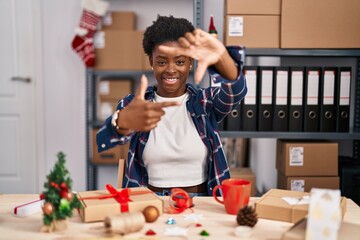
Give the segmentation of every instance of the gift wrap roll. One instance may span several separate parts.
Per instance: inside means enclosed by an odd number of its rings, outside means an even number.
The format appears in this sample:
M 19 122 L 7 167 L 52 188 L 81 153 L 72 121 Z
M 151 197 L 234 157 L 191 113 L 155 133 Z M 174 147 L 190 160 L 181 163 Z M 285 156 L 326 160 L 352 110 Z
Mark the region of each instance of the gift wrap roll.
M 139 231 L 142 229 L 145 223 L 145 218 L 142 212 L 138 212 L 130 213 L 126 212 L 128 213 L 123 213 L 118 215 L 110 216 L 106 217 L 104 222 L 106 230 L 111 233 L 117 234 L 121 234 L 121 235 Z

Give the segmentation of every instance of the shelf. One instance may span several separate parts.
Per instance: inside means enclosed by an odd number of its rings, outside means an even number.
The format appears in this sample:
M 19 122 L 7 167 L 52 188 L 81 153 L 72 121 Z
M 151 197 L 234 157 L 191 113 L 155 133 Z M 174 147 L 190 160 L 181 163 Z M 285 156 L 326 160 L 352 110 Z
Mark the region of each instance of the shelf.
M 343 133 L 333 132 L 329 133 L 325 132 L 262 132 L 242 131 L 221 131 L 221 137 L 232 137 L 255 138 L 264 138 L 287 139 L 327 139 L 350 140 L 360 140 L 360 133 Z
M 287 49 L 265 48 L 260 48 L 256 49 L 252 48 L 248 48 L 247 50 L 246 48 L 246 55 L 249 56 L 268 56 L 279 57 L 284 56 L 305 57 L 359 57 L 360 55 L 360 49 Z

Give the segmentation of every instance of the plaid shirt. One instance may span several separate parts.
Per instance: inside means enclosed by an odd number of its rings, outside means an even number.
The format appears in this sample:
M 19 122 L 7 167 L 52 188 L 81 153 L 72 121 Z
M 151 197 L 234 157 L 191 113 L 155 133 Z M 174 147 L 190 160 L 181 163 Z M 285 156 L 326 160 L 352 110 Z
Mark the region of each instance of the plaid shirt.
M 235 64 L 238 68 L 238 75 L 235 81 L 226 80 L 216 72 L 215 68 L 209 67 L 208 71 L 211 78 L 215 83 L 221 82 L 221 87 L 210 87 L 201 89 L 197 89 L 189 83 L 186 84 L 186 89 L 190 96 L 186 104 L 187 108 L 199 134 L 208 151 L 208 194 L 212 196 L 212 190 L 215 186 L 220 184 L 223 180 L 229 178 L 230 174 L 227 162 L 221 142 L 218 125 L 231 110 L 235 108 L 246 95 L 247 89 L 245 79 L 242 70 L 244 56 L 242 47 L 226 47 L 230 55 L 234 60 Z M 125 144 L 130 141 L 128 156 L 123 184 L 123 187 L 136 187 L 148 185 L 148 174 L 143 161 L 143 152 L 149 136 L 150 132 L 133 132 L 127 136 L 119 135 L 111 123 L 111 115 L 97 133 L 97 143 L 99 152 L 106 150 L 120 144 Z M 153 102 L 157 86 L 149 86 L 145 94 L 145 100 Z M 131 94 L 118 102 L 117 109 L 121 110 L 126 107 L 135 96 Z

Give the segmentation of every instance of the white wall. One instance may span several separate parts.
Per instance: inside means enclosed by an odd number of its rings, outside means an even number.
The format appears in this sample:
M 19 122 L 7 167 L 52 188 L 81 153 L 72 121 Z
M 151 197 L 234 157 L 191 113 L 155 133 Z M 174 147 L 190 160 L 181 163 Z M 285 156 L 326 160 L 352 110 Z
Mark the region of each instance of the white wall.
M 45 138 L 45 147 L 46 175 L 50 172 L 56 160 L 56 155 L 58 151 L 63 151 L 66 155 L 66 165 L 71 174 L 74 190 L 85 190 L 86 186 L 85 143 L 85 69 L 80 59 L 71 48 L 71 42 L 74 36 L 74 29 L 78 25 L 81 11 L 80 1 L 68 0 L 57 1 L 53 0 L 42 0 L 43 63 L 44 94 Z

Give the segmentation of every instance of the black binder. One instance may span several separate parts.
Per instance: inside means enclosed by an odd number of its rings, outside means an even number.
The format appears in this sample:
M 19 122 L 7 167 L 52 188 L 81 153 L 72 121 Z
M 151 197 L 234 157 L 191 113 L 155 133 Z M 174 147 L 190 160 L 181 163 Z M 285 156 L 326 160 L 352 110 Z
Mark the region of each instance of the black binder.
M 226 130 L 229 131 L 240 131 L 240 109 L 241 105 L 240 104 L 234 108 L 226 117 Z
M 289 77 L 289 131 L 295 132 L 299 132 L 303 131 L 303 108 L 304 100 L 303 102 L 304 90 L 304 67 L 291 67 Z
M 259 105 L 258 118 L 258 131 L 272 131 L 273 107 L 273 89 L 274 71 L 274 67 L 259 67 L 259 91 L 258 96 L 259 102 L 258 100 Z
M 315 132 L 319 131 L 319 91 L 321 72 L 321 67 L 307 67 L 305 76 L 304 101 L 304 132 Z
M 243 131 L 257 131 L 258 111 L 257 107 L 258 105 L 258 98 L 257 96 L 258 90 L 257 86 L 258 82 L 258 67 L 254 66 L 244 66 L 244 74 L 246 79 L 247 87 L 248 91 L 245 97 L 241 103 L 240 111 L 240 129 Z
M 320 87 L 320 132 L 336 132 L 336 104 L 335 100 L 336 90 L 336 85 L 338 73 L 337 67 L 324 67 L 322 73 Z
M 288 121 L 289 117 L 288 110 L 288 104 L 289 100 L 288 96 L 289 78 L 289 67 L 275 67 L 274 82 L 273 103 L 274 107 L 273 112 L 274 112 L 273 117 L 273 131 L 288 131 Z
M 351 95 L 350 93 L 352 72 L 351 67 L 340 67 L 339 72 L 339 83 L 337 89 L 338 89 L 337 96 L 337 132 L 349 132 L 350 107 L 350 99 Z
M 227 130 L 226 125 L 226 120 L 227 122 L 226 117 L 218 124 L 219 130 L 220 131 L 226 131 Z

